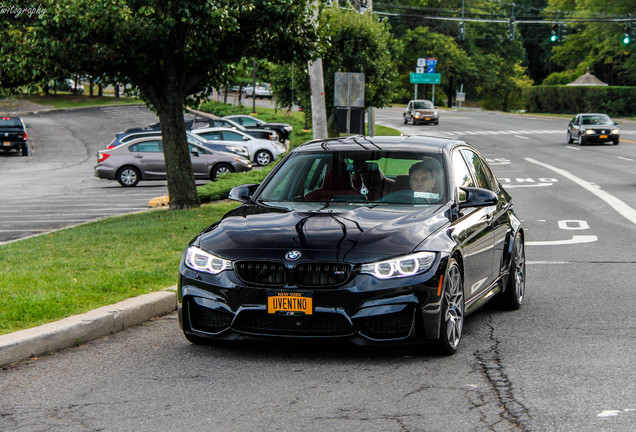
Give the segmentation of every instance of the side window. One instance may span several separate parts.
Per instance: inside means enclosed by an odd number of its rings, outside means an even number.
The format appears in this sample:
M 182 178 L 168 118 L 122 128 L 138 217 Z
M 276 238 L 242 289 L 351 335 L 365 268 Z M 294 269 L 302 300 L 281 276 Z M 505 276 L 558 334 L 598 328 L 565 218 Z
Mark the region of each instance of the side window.
M 475 179 L 478 187 L 495 191 L 497 190 L 496 182 L 492 173 L 486 164 L 477 154 L 472 151 L 467 149 L 461 150 L 468 164 L 472 166 L 475 174 Z
M 455 151 L 452 156 L 453 175 L 459 198 L 460 201 L 466 201 L 466 193 L 458 188 L 463 187 L 475 187 L 470 171 L 464 159 L 459 151 Z
M 238 133 L 234 132 L 223 131 L 223 138 L 224 140 L 233 141 L 242 141 L 244 136 Z
M 206 140 L 211 141 L 218 141 L 221 139 L 220 134 L 220 132 L 206 132 L 204 133 L 200 133 L 199 136 Z
M 258 125 L 258 122 L 250 118 L 241 118 L 241 124 L 244 125 L 249 126 L 253 126 Z
M 161 140 L 152 141 L 147 141 L 141 142 L 134 144 L 129 147 L 129 151 L 134 152 L 150 152 L 154 153 L 158 152 L 162 152 Z

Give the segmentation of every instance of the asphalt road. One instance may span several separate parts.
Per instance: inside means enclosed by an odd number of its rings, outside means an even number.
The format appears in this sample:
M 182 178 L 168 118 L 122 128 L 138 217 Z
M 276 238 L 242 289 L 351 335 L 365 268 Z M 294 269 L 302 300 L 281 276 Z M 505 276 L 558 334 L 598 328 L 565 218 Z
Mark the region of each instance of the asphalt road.
M 264 430 L 307 431 L 632 431 L 636 422 L 636 330 L 631 317 L 635 309 L 636 239 L 636 123 L 623 123 L 621 145 L 578 146 L 565 144 L 565 120 L 470 111 L 443 112 L 439 126 L 405 126 L 400 119 L 400 109 L 377 110 L 376 121 L 405 131 L 466 139 L 482 152 L 514 199 L 516 210 L 527 230 L 527 297 L 521 311 L 504 312 L 489 307 L 467 317 L 461 350 L 452 357 L 435 357 L 424 347 L 363 348 L 324 342 L 283 342 L 248 339 L 234 344 L 201 347 L 189 344 L 180 332 L 174 314 L 52 355 L 17 364 L 0 371 L 0 431 L 186 430 L 243 431 Z M 57 176 L 76 171 L 77 193 L 85 186 L 93 194 L 106 194 L 113 204 L 128 190 L 102 185 L 81 167 L 90 161 L 48 171 L 51 185 L 58 185 Z M 69 137 L 91 136 L 74 130 L 74 122 L 55 120 L 67 128 Z M 60 139 L 58 147 L 76 145 Z

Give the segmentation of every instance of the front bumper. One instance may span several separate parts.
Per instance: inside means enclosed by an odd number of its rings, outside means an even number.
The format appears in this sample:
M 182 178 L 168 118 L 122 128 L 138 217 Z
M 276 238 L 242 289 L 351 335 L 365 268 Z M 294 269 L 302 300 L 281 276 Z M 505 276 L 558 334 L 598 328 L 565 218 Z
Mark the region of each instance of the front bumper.
M 613 134 L 610 132 L 606 133 L 598 133 L 590 134 L 584 133 L 581 135 L 583 143 L 599 143 L 612 142 L 616 143 L 619 142 L 620 134 Z
M 260 336 L 318 338 L 347 338 L 356 343 L 363 344 L 431 340 L 439 338 L 441 297 L 438 293 L 441 276 L 446 268 L 447 258 L 438 256 L 434 265 L 425 273 L 412 277 L 387 280 L 379 280 L 370 275 L 353 273 L 351 279 L 342 286 L 303 288 L 295 286 L 274 287 L 254 286 L 242 282 L 233 271 L 225 271 L 216 276 L 194 271 L 181 264 L 178 290 L 178 312 L 180 327 L 186 334 L 201 338 L 228 340 L 236 339 L 241 335 Z M 311 296 L 313 303 L 313 313 L 307 315 L 300 313 L 268 313 L 268 295 L 276 292 L 297 293 Z

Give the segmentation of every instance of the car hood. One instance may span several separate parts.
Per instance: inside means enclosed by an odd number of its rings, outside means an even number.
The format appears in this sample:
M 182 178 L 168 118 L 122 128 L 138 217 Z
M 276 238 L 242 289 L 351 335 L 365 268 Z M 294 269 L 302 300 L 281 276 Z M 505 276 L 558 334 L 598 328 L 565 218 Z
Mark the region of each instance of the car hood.
M 343 204 L 305 204 L 291 208 L 251 204 L 241 206 L 229 212 L 222 220 L 206 229 L 195 242 L 202 248 L 227 259 L 260 259 L 265 258 L 283 260 L 287 251 L 300 250 L 303 259 L 313 259 L 359 263 L 412 252 L 423 241 L 449 223 L 447 207 L 417 206 L 402 209 L 386 205 L 353 207 Z

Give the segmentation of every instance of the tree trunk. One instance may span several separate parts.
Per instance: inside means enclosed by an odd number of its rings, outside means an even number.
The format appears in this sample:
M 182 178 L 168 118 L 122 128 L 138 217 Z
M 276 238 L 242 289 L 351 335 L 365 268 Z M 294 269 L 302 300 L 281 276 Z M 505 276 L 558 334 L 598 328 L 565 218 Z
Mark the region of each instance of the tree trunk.
M 166 163 L 166 170 L 168 189 L 171 209 L 183 209 L 200 207 L 200 201 L 197 191 L 185 131 L 185 125 L 183 111 L 183 104 L 178 101 L 172 100 L 156 107 L 160 120 L 162 131 L 163 152 Z

